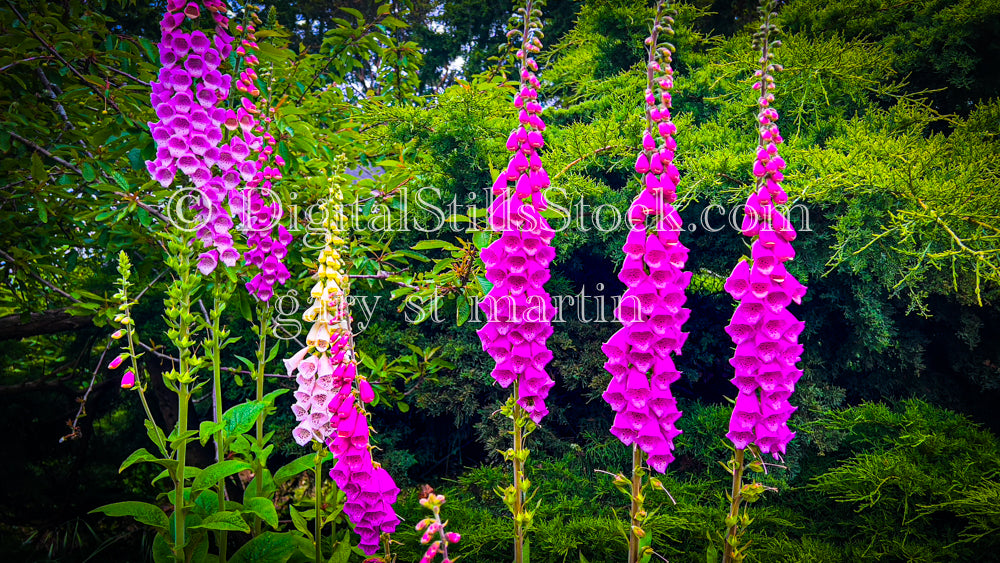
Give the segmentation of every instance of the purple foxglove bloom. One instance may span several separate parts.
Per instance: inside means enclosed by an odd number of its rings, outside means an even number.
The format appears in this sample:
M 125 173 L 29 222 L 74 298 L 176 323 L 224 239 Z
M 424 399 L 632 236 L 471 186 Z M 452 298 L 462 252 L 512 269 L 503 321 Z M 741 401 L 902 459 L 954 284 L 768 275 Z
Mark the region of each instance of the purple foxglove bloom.
M 682 272 L 687 258 L 687 249 L 678 241 L 681 219 L 671 204 L 676 200 L 676 186 L 680 178 L 673 164 L 676 126 L 670 121 L 670 89 L 672 85 L 669 53 L 653 48 L 650 54 L 649 88 L 646 93 L 647 125 L 642 137 L 642 151 L 636 158 L 635 171 L 642 175 L 642 190 L 629 208 L 630 229 L 623 250 L 626 257 L 618 277 L 627 287 L 614 314 L 624 326 L 602 346 L 609 362 L 604 366 L 614 376 L 603 397 L 617 414 L 610 432 L 626 445 L 635 444 L 648 455 L 647 462 L 656 471 L 663 472 L 672 460 L 673 440 L 680 432 L 674 424 L 681 414 L 670 391 L 670 384 L 681 376 L 672 362 L 672 354 L 679 354 L 687 335 L 679 330 L 691 312 L 682 307 L 686 300 L 685 291 L 691 279 L 690 272 Z M 655 228 L 651 230 L 645 225 L 654 217 Z
M 753 237 L 750 260 L 740 262 L 726 281 L 725 289 L 739 303 L 726 330 L 737 347 L 731 363 L 736 371 L 733 381 L 739 392 L 727 435 L 737 449 L 743 449 L 754 442 L 763 453 L 770 453 L 776 458 L 785 453 L 788 443 L 795 435 L 787 428 L 787 420 L 796 409 L 787 403 L 802 372 L 796 366 L 803 348 L 797 339 L 805 325 L 786 309 L 791 302 L 800 303 L 807 289 L 787 271 L 785 264 L 796 256 L 791 244 L 796 237 L 795 229 L 775 206 L 787 202 L 787 195 L 781 187 L 785 162 L 778 154 L 778 146 L 783 141 L 777 126 L 778 113 L 770 105 L 771 95 L 760 98 L 758 118 L 760 135 L 752 172 L 756 178 L 755 191 L 748 197 L 742 229 L 744 235 Z M 765 70 L 758 73 L 764 78 L 753 87 L 759 91 L 765 83 L 772 88 L 774 65 L 768 62 Z
M 515 99 L 515 106 L 520 109 L 519 126 L 511 132 L 506 143 L 507 149 L 513 153 L 507 167 L 492 185 L 495 198 L 490 207 L 489 225 L 501 234 L 499 239 L 481 251 L 481 257 L 487 269 L 487 277 L 494 285 L 480 304 L 487 316 L 487 323 L 479 332 L 485 350 L 497 364 L 491 375 L 503 388 L 515 383 L 518 403 L 537 424 L 549 412 L 544 403 L 553 384 L 545 369 L 552 356 L 545 346 L 546 339 L 552 334 L 551 321 L 556 314 L 550 297 L 543 287 L 550 276 L 549 266 L 556 254 L 550 244 L 554 232 L 539 212 L 548 206 L 541 191 L 551 184 L 537 151 L 544 146 L 543 132 L 545 125 L 540 116 L 543 109 L 537 101 L 537 64 L 522 50 L 521 88 Z
M 193 2 L 178 2 L 171 0 L 161 23 L 160 59 L 163 66 L 156 81 L 151 84 L 151 98 L 159 123 L 150 124 L 151 133 L 157 145 L 157 159 L 146 163 L 151 176 L 165 188 L 178 180 L 177 171 L 183 173 L 204 196 L 193 207 L 201 219 L 207 221 L 229 214 L 221 200 L 211 195 L 213 178 L 221 176 L 226 170 L 219 169 L 218 144 L 223 135 L 218 123 L 209 118 L 206 109 L 214 111 L 227 97 L 221 93 L 205 95 L 205 79 L 210 73 L 213 80 L 218 78 L 215 69 L 220 62 L 218 54 L 205 58 L 206 48 L 212 41 L 203 31 L 197 30 L 190 34 L 180 29 L 187 18 L 195 25 L 203 10 L 211 14 L 216 26 L 214 32 L 216 40 L 229 36 L 224 30 L 228 24 L 226 4 L 220 0 L 205 0 L 200 4 Z M 235 251 L 227 228 L 221 228 L 225 223 L 216 223 L 214 228 L 196 230 L 204 248 L 199 261 L 199 270 L 206 274 L 215 269 L 220 255 L 225 263 Z

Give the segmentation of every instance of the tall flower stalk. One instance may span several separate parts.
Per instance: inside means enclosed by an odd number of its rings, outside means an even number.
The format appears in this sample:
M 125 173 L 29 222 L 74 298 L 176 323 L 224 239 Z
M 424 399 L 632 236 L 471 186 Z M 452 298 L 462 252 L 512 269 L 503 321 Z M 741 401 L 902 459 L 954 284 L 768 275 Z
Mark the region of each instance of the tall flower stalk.
M 149 126 L 157 148 L 156 158 L 146 164 L 153 178 L 165 187 L 175 184 L 179 170 L 196 189 L 191 207 L 197 214 L 196 236 L 204 248 L 197 260 L 197 267 L 204 275 L 212 272 L 220 261 L 228 266 L 234 266 L 240 254 L 234 248 L 231 231 L 233 224 L 227 205 L 238 182 L 231 157 L 232 143 L 223 144 L 223 130 L 232 113 L 222 107 L 229 94 L 231 78 L 218 70 L 232 50 L 232 38 L 228 33 L 227 5 L 221 0 L 204 0 L 200 3 L 168 0 L 166 12 L 161 22 L 160 60 L 162 65 L 157 80 L 152 82 L 152 102 L 159 121 Z M 195 263 L 190 242 L 184 232 L 167 234 L 168 264 L 176 274 L 165 303 L 169 337 L 179 350 L 177 368 L 165 376 L 166 384 L 178 394 L 178 422 L 169 439 L 177 464 L 172 476 L 174 480 L 174 526 L 173 550 L 176 561 L 184 561 L 186 541 L 185 518 L 187 508 L 184 496 L 187 443 L 192 439 L 188 427 L 189 405 L 197 370 L 204 361 L 194 354 L 192 296 L 201 282 L 195 274 Z M 217 349 L 221 347 L 221 331 L 213 324 L 211 339 Z M 212 38 L 199 28 L 206 17 L 214 25 Z M 215 314 L 221 315 L 222 294 L 218 292 Z
M 319 255 L 316 266 L 316 283 L 310 292 L 313 302 L 303 315 L 304 320 L 312 325 L 306 339 L 306 346 L 285 362 L 289 375 L 294 374 L 299 387 L 295 394 L 296 402 L 292 409 L 299 423 L 292 435 L 301 446 L 310 442 L 325 443 L 334 454 L 336 461 L 330 475 L 347 497 L 343 509 L 360 537 L 360 548 L 370 556 L 378 551 L 382 534 L 392 533 L 400 522 L 393 509 L 399 490 L 386 470 L 373 460 L 368 415 L 364 405 L 374 400 L 374 390 L 368 381 L 357 374 L 349 301 L 349 278 L 345 273 L 345 262 L 342 253 L 347 247 L 345 239 L 347 220 L 343 213 L 343 186 L 349 181 L 339 172 L 331 180 L 329 197 L 324 206 L 325 244 Z M 317 553 L 320 540 L 317 528 Z
M 116 368 L 122 361 L 128 361 L 130 366 L 126 370 L 120 383 L 123 389 L 137 391 L 147 419 L 146 427 L 150 430 L 149 434 L 163 457 L 169 456 L 165 438 L 157 426 L 145 394 L 148 381 L 147 375 L 140 371 L 138 361 L 142 354 L 135 351 L 135 325 L 131 317 L 131 309 L 135 304 L 129 296 L 129 289 L 132 285 L 131 279 L 131 263 L 126 253 L 122 250 L 119 254 L 118 268 L 119 276 L 119 290 L 114 297 L 119 300 L 119 314 L 115 316 L 114 321 L 124 327 L 114 332 L 111 338 L 118 340 L 125 336 L 125 349 L 112 363 Z
M 275 286 L 286 282 L 291 276 L 283 262 L 292 238 L 286 227 L 279 222 L 283 214 L 281 203 L 276 196 L 273 185 L 284 177 L 280 169 L 285 165 L 284 158 L 277 154 L 277 140 L 271 133 L 276 110 L 268 94 L 269 89 L 265 79 L 271 77 L 269 72 L 258 73 L 259 61 L 256 55 L 258 48 L 255 28 L 261 23 L 257 13 L 249 6 L 246 21 L 235 29 L 242 35 L 234 52 L 242 58 L 242 67 L 233 87 L 241 94 L 235 116 L 235 122 L 230 125 L 246 149 L 233 156 L 244 184 L 236 210 L 246 233 L 249 249 L 244 255 L 245 263 L 253 275 L 246 285 L 247 290 L 259 300 L 266 302 L 273 296 Z
M 485 326 L 478 332 L 485 350 L 497 364 L 491 375 L 503 388 L 512 387 L 512 394 L 502 411 L 513 423 L 513 447 L 504 453 L 505 460 L 513 464 L 514 482 L 501 493 L 512 513 L 514 522 L 514 563 L 526 562 L 526 534 L 531 525 L 532 512 L 526 508 L 530 483 L 523 472 L 530 452 L 525 447 L 525 439 L 548 412 L 544 402 L 553 382 L 544 369 L 553 356 L 545 344 L 552 332 L 551 321 L 555 314 L 550 297 L 543 287 L 550 276 L 549 265 L 556 254 L 550 244 L 555 233 L 540 214 L 548 205 L 542 192 L 551 183 L 538 154 L 544 145 L 542 107 L 538 101 L 538 66 L 534 56 L 542 48 L 541 0 L 527 0 L 512 17 L 515 27 L 508 32 L 508 37 L 518 40 L 519 82 L 513 105 L 518 111 L 519 126 L 509 135 L 506 146 L 513 154 L 505 170 L 501 171 L 493 186 L 494 199 L 490 209 L 489 224 L 501 237 L 481 251 L 481 257 L 486 267 L 486 277 L 494 285 L 480 305 L 488 317 Z
M 630 231 L 623 249 L 626 257 L 618 278 L 628 287 L 615 314 L 623 326 L 602 346 L 609 360 L 604 366 L 613 376 L 603 397 L 617 414 L 610 432 L 634 450 L 631 480 L 619 475 L 621 486 L 627 482 L 630 499 L 629 563 L 637 562 L 648 553 L 650 540 L 642 527 L 647 513 L 644 508 L 646 466 L 662 474 L 673 459 L 674 438 L 681 433 L 674 425 L 681 415 L 669 386 L 680 377 L 671 356 L 679 355 L 688 334 L 680 331 L 691 311 L 682 307 L 691 273 L 682 271 L 689 251 L 679 242 L 680 218 L 673 205 L 680 176 L 674 164 L 676 127 L 671 118 L 673 75 L 671 66 L 673 46 L 661 38 L 673 34 L 671 16 L 667 15 L 667 2 L 661 0 L 657 5 L 650 35 L 647 39 L 647 87 L 645 93 L 646 126 L 642 138 L 642 151 L 637 158 L 634 170 L 642 176 L 642 190 L 629 209 Z
M 747 467 L 762 471 L 761 454 L 772 454 L 777 460 L 795 435 L 787 426 L 787 420 L 796 409 L 790 405 L 789 399 L 802 372 L 796 365 L 803 349 L 797 340 L 804 327 L 786 308 L 791 302 L 800 303 L 807 289 L 787 271 L 785 263 L 795 257 L 791 243 L 796 237 L 796 231 L 776 207 L 786 203 L 788 198 L 781 185 L 785 163 L 778 153 L 778 147 L 783 141 L 777 123 L 779 114 L 771 105 L 775 99 L 774 74 L 782 68 L 773 62 L 773 50 L 781 44 L 772 38 L 778 29 L 772 22 L 776 0 L 764 0 L 761 5 L 762 23 L 754 38 L 754 46 L 761 54 L 753 88 L 758 93 L 758 142 L 753 169 L 754 189 L 746 204 L 742 233 L 752 238 L 750 258 L 739 261 L 724 287 L 739 303 L 726 330 L 737 347 L 731 363 L 735 369 L 734 383 L 738 392 L 727 435 L 736 453 L 728 465 L 733 476 L 723 562 L 742 561 L 745 556 L 741 536 L 750 521 L 748 515 L 739 513 L 741 502 L 754 500 L 763 489 L 756 483 L 743 485 L 743 473 Z M 747 463 L 746 450 L 752 452 L 751 464 Z

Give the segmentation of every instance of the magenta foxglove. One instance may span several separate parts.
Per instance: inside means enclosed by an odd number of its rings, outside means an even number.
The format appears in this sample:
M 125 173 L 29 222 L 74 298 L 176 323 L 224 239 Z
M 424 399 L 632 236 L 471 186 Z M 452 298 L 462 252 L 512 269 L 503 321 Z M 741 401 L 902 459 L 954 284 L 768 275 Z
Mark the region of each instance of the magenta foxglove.
M 797 366 L 803 348 L 797 340 L 804 327 L 786 308 L 791 302 L 800 303 L 807 289 L 787 271 L 785 263 L 796 256 L 792 244 L 797 232 L 776 207 L 787 202 L 787 195 L 781 186 L 786 165 L 777 148 L 783 141 L 777 124 L 778 112 L 770 106 L 774 99 L 774 73 L 782 68 L 770 62 L 768 49 L 777 45 L 765 41 L 761 70 L 756 71 L 753 89 L 760 92 L 758 113 L 759 139 L 753 170 L 756 179 L 754 192 L 749 196 L 741 229 L 744 236 L 753 237 L 750 260 L 740 261 L 726 281 L 725 288 L 739 303 L 726 330 L 737 347 L 731 362 L 735 370 L 734 382 L 739 392 L 732 415 L 727 436 L 739 451 L 753 443 L 776 458 L 785 453 L 788 444 L 795 434 L 788 429 L 787 420 L 796 409 L 788 401 L 802 372 Z
M 635 445 L 648 455 L 648 465 L 662 474 L 673 459 L 674 438 L 681 433 L 674 425 L 681 415 L 669 386 L 680 377 L 671 357 L 680 354 L 688 334 L 680 331 L 691 312 L 683 307 L 686 300 L 685 292 L 692 274 L 683 271 L 688 251 L 678 238 L 682 220 L 673 206 L 679 174 L 674 164 L 676 127 L 671 119 L 671 90 L 673 83 L 670 48 L 657 45 L 657 28 L 647 40 L 649 51 L 647 71 L 648 88 L 645 93 L 646 125 L 642 140 L 642 149 L 634 168 L 642 177 L 642 191 L 629 207 L 630 231 L 623 249 L 626 257 L 618 277 L 627 287 L 615 315 L 623 327 L 602 346 L 609 360 L 604 366 L 613 376 L 603 396 L 617 414 L 610 432 L 626 445 Z
M 506 147 L 513 155 L 494 183 L 492 191 L 495 198 L 490 208 L 489 222 L 492 229 L 500 233 L 500 238 L 482 250 L 481 257 L 486 267 L 486 277 L 494 285 L 480 304 L 488 321 L 478 332 L 485 350 L 497 364 L 491 375 L 504 389 L 514 383 L 517 402 L 536 424 L 549 412 L 544 402 L 553 383 L 545 369 L 552 356 L 545 343 L 552 332 L 551 321 L 556 314 L 551 299 L 544 287 L 550 276 L 549 266 L 556 254 L 551 244 L 554 232 L 540 212 L 548 206 L 542 191 L 551 183 L 540 159 L 539 150 L 544 146 L 542 108 L 538 100 L 537 64 L 532 55 L 542 47 L 538 36 L 534 35 L 521 43 L 525 46 L 515 54 L 520 61 L 520 86 L 513 103 L 518 112 L 519 125 L 508 137 Z
M 281 204 L 273 190 L 274 183 L 282 179 L 281 167 L 285 164 L 284 159 L 276 153 L 277 141 L 270 131 L 275 109 L 257 85 L 259 78 L 256 69 L 258 62 L 255 52 L 258 48 L 253 20 L 245 26 L 237 26 L 237 31 L 244 34 L 236 51 L 246 64 L 235 81 L 235 89 L 244 96 L 235 116 L 236 129 L 242 136 L 241 149 L 235 160 L 245 186 L 238 211 L 246 230 L 249 249 L 244 255 L 244 260 L 254 274 L 246 286 L 249 292 L 262 301 L 267 301 L 273 296 L 275 284 L 285 284 L 290 275 L 283 261 L 292 237 L 284 225 L 278 224 L 283 215 Z

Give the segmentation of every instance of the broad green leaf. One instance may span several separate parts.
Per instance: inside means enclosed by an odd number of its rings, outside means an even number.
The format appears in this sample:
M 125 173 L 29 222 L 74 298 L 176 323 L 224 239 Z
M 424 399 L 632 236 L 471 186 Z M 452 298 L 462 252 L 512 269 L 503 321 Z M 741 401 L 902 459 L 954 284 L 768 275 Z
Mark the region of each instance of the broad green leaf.
M 212 514 L 219 510 L 218 501 L 218 494 L 214 491 L 210 490 L 206 490 L 197 495 L 195 502 L 196 509 L 195 512 L 199 512 L 204 516 Z
M 274 480 L 277 485 L 281 485 L 285 481 L 313 467 L 315 463 L 316 454 L 313 453 L 302 456 L 278 469 L 274 476 Z
M 208 516 L 199 524 L 190 528 L 196 528 L 216 530 L 246 532 L 250 532 L 250 527 L 238 512 L 230 511 L 217 512 Z
M 200 444 L 205 445 L 224 425 L 210 421 L 202 421 L 199 426 L 199 434 Z
M 91 182 L 96 181 L 96 172 L 90 164 L 85 162 L 80 165 L 80 169 L 83 176 L 86 181 Z
M 152 555 L 154 563 L 173 563 L 175 560 L 170 544 L 165 534 L 157 534 L 153 540 L 152 551 Z
M 234 406 L 223 414 L 223 422 L 226 433 L 230 436 L 244 433 L 253 428 L 257 419 L 264 411 L 268 405 L 254 401 Z
M 119 469 L 119 473 L 123 472 L 127 468 L 137 463 L 146 463 L 144 462 L 156 463 L 166 468 L 170 469 L 176 466 L 177 462 L 173 460 L 157 458 L 144 448 L 140 448 L 140 449 L 132 453 L 121 465 Z
M 473 235 L 473 241 L 475 246 L 479 249 L 483 249 L 490 244 L 491 234 L 487 231 L 479 231 Z
M 348 563 L 352 551 L 351 546 L 351 539 L 349 530 L 347 531 L 342 539 L 338 541 L 328 562 L 329 563 Z
M 229 563 L 285 563 L 292 556 L 296 549 L 296 545 L 291 533 L 266 532 L 251 540 L 229 558 Z
M 203 490 L 216 485 L 220 480 L 243 471 L 252 469 L 251 464 L 238 460 L 226 460 L 213 464 L 201 471 L 192 484 L 192 490 L 195 491 Z
M 130 516 L 139 522 L 167 532 L 169 525 L 168 518 L 162 509 L 152 504 L 138 501 L 126 501 L 107 505 L 94 509 L 89 513 L 101 512 L 109 516 L 116 517 Z
M 257 516 L 263 521 L 276 530 L 278 527 L 278 517 L 276 509 L 270 498 L 256 497 L 247 500 L 244 505 L 244 510 Z

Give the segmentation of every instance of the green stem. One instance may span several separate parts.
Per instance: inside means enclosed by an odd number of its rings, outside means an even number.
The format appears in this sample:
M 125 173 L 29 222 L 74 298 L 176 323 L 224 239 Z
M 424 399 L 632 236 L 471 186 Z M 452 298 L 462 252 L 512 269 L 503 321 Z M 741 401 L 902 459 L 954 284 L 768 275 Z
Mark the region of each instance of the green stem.
M 642 485 L 641 481 L 642 473 L 642 451 L 635 445 L 633 445 L 633 467 L 631 483 L 631 497 L 630 520 L 629 549 L 628 563 L 636 563 L 639 558 L 639 539 L 635 531 L 640 523 L 637 518 L 637 515 L 642 508 L 641 496 L 642 494 Z
M 729 517 L 733 523 L 727 530 L 725 541 L 723 557 L 723 563 L 729 563 L 735 560 L 735 551 L 731 543 L 737 536 L 739 524 L 737 520 L 739 515 L 739 510 L 741 502 L 742 476 L 744 468 L 744 449 L 737 449 L 735 455 L 735 463 L 733 469 L 733 475 L 731 495 L 731 504 L 729 513 Z
M 221 276 L 216 275 L 213 297 L 213 307 L 210 314 L 212 323 L 211 344 L 211 360 L 213 369 L 214 417 L 216 423 L 222 423 L 223 405 L 221 370 L 221 329 L 220 325 L 221 309 L 226 292 L 222 285 Z M 216 534 L 219 552 L 219 563 L 226 563 L 227 559 L 228 537 L 227 531 L 221 530 Z M 226 455 L 224 437 L 220 426 L 215 436 L 217 455 L 217 462 L 225 461 Z M 218 509 L 220 513 L 225 510 L 226 481 L 224 477 L 218 484 Z
M 321 535 L 323 526 L 321 513 L 322 503 L 322 498 L 321 494 L 322 490 L 321 484 L 323 457 L 323 452 L 317 448 L 314 478 L 315 514 L 314 539 L 315 541 L 315 559 L 316 563 L 322 563 L 322 552 Z
M 266 373 L 267 335 L 270 311 L 265 303 L 258 303 L 258 317 L 260 322 L 259 331 L 259 344 L 256 356 L 257 362 L 256 385 L 256 401 L 262 401 L 264 396 L 264 374 Z M 259 457 L 255 459 L 255 496 L 259 497 L 263 495 L 263 473 L 266 468 Z M 263 450 L 264 434 L 264 422 L 265 414 L 262 410 L 256 421 L 256 440 L 258 449 Z M 261 532 L 261 520 L 254 516 L 253 535 L 255 537 Z
M 175 522 L 174 557 L 178 563 L 185 563 L 184 547 L 186 542 L 185 525 L 185 507 L 184 498 L 186 454 L 186 440 L 180 439 L 177 453 L 177 478 L 175 482 L 174 508 Z M 178 402 L 179 410 L 177 426 L 178 437 L 186 433 L 188 425 L 188 411 L 190 394 L 188 382 L 179 382 L 178 387 Z
M 523 487 L 524 477 L 524 465 L 526 458 L 524 453 L 524 430 L 526 414 L 523 408 L 517 403 L 518 397 L 517 386 L 519 382 L 515 382 L 513 393 L 514 400 L 512 413 L 514 425 L 514 455 L 513 464 L 515 493 L 513 506 L 514 528 L 514 563 L 524 563 L 524 545 L 526 532 L 524 518 L 525 491 Z M 534 0 L 525 0 L 525 9 L 521 34 L 521 51 L 524 57 L 521 62 L 521 71 L 528 69 L 527 62 L 530 55 L 529 46 L 531 46 L 532 29 L 531 25 L 533 18 Z M 520 80 L 520 90 L 524 89 L 529 83 L 522 73 Z
M 178 404 L 178 418 L 176 432 L 177 444 L 176 448 L 178 465 L 176 471 L 174 507 L 175 519 L 174 555 L 177 562 L 182 563 L 186 560 L 184 552 L 186 541 L 185 518 L 186 509 L 184 499 L 187 440 L 184 436 L 188 430 L 188 412 L 191 393 L 189 385 L 194 375 L 191 368 L 190 334 L 191 284 L 191 264 L 188 253 L 181 253 L 178 262 L 181 287 L 183 291 L 179 300 L 178 331 L 177 345 L 179 353 L 177 382 Z
M 524 449 L 524 435 L 523 431 L 525 414 L 523 409 L 517 402 L 517 392 L 515 386 L 514 395 L 515 399 L 514 414 L 514 457 L 513 464 L 515 493 L 513 510 L 514 524 L 514 563 L 523 563 L 524 559 L 523 555 L 525 532 L 523 521 L 525 492 L 523 488 L 524 474 L 524 464 L 522 460 L 522 453 Z

